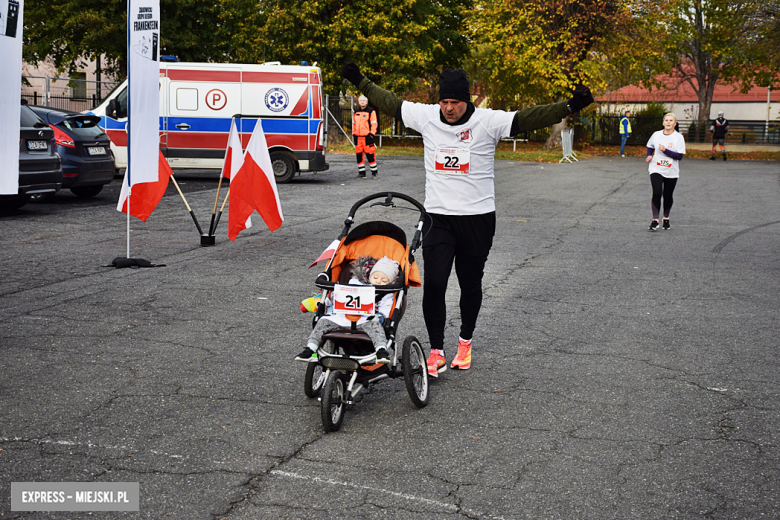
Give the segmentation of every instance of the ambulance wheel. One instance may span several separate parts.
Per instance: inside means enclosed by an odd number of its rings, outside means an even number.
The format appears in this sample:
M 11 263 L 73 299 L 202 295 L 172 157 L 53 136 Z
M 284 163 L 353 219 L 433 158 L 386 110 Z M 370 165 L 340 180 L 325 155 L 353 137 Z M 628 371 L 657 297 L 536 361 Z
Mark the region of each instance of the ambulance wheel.
M 307 366 L 304 382 L 304 391 L 307 397 L 312 398 L 318 397 L 326 378 L 326 372 L 319 363 L 309 362 Z M 333 341 L 328 340 L 320 347 L 329 353 L 335 353 Z
M 343 422 L 346 405 L 345 401 L 346 389 L 346 385 L 342 373 L 337 371 L 331 371 L 322 389 L 321 404 L 321 416 L 324 429 L 327 432 L 334 432 L 339 430 Z
M 296 171 L 295 164 L 295 160 L 288 152 L 274 152 L 270 154 L 271 161 L 276 183 L 287 183 L 291 181 L 294 176 Z
M 426 357 L 418 339 L 414 336 L 410 336 L 405 339 L 402 349 L 402 357 L 401 364 L 408 393 L 413 403 L 419 408 L 423 408 L 428 404 L 429 394 L 429 389 Z

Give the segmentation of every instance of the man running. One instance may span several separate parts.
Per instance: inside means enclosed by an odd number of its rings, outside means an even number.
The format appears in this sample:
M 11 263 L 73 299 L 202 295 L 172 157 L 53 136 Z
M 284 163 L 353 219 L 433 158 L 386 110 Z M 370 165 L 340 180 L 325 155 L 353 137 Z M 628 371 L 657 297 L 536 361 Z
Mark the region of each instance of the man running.
M 717 145 L 720 145 L 724 162 L 727 160 L 725 145 L 725 138 L 729 128 L 729 123 L 727 119 L 725 119 L 723 111 L 719 111 L 717 119 L 714 120 L 711 126 L 710 130 L 713 134 L 712 141 L 713 144 L 712 149 L 712 155 L 710 160 L 716 160 L 716 149 Z
M 458 352 L 449 367 L 463 370 L 470 369 L 472 338 L 482 300 L 482 281 L 485 263 L 491 248 L 496 226 L 494 180 L 494 159 L 496 147 L 500 139 L 558 123 L 565 117 L 581 110 L 594 101 L 587 87 L 575 90 L 571 100 L 510 112 L 475 108 L 471 101 L 468 77 L 460 70 L 444 69 L 439 78 L 439 104 L 435 105 L 408 102 L 379 87 L 361 74 L 357 65 L 350 62 L 343 66 L 342 75 L 367 96 L 370 104 L 382 112 L 402 121 L 405 126 L 419 132 L 423 136 L 426 177 L 425 208 L 431 218 L 431 228 L 425 231 L 423 253 L 425 268 L 423 300 L 423 314 L 432 348 L 427 363 L 429 375 L 436 377 L 447 368 L 444 347 L 444 333 L 446 321 L 446 290 L 453 263 L 461 292 L 459 305 L 461 317 Z

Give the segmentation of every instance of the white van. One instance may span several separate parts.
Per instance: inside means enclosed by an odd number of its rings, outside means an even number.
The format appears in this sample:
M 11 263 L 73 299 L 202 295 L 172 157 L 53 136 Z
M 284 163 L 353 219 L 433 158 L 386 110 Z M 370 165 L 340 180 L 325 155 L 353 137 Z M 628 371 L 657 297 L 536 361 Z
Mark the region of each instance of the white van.
M 173 168 L 222 168 L 232 118 L 236 115 L 236 123 L 245 149 L 259 117 L 262 122 L 277 183 L 289 182 L 297 172 L 323 171 L 328 169 L 324 153 L 324 116 L 321 69 L 313 65 L 281 65 L 277 62 L 260 64 L 226 64 L 169 62 L 160 61 L 160 148 Z M 125 168 L 127 164 L 127 79 L 90 113 L 101 116 L 101 125 L 111 140 L 117 168 Z

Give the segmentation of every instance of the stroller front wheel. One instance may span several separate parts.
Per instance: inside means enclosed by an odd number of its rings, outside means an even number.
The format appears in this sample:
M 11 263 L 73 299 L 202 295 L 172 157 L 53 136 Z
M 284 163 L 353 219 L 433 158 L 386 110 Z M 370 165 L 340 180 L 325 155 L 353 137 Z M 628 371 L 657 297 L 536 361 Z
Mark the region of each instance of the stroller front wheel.
M 342 373 L 337 371 L 331 371 L 322 388 L 321 405 L 321 416 L 324 429 L 327 432 L 333 432 L 339 430 L 343 422 L 346 404 L 345 400 L 346 390 L 346 385 Z
M 419 340 L 413 336 L 409 336 L 404 341 L 402 349 L 402 357 L 401 364 L 408 393 L 413 403 L 419 408 L 423 408 L 428 404 L 429 394 L 427 363 L 425 355 Z
M 326 377 L 326 372 L 320 363 L 309 362 L 307 365 L 304 382 L 304 391 L 307 397 L 314 398 L 319 396 Z M 329 353 L 335 353 L 335 346 L 331 340 L 327 340 L 320 348 Z

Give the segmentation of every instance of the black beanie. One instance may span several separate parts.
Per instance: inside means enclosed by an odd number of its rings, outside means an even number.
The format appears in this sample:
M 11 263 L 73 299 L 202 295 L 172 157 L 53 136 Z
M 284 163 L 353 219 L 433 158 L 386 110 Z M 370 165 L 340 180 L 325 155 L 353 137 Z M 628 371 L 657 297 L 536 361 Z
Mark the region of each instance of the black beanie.
M 439 100 L 450 99 L 454 99 L 467 102 L 470 102 L 469 82 L 465 73 L 461 70 L 455 70 L 447 68 L 441 74 L 439 80 Z

